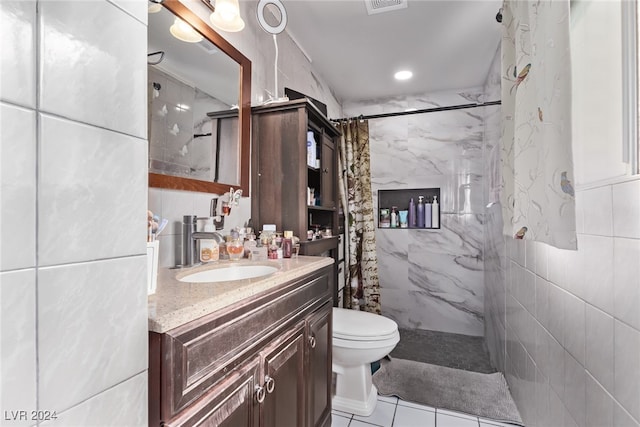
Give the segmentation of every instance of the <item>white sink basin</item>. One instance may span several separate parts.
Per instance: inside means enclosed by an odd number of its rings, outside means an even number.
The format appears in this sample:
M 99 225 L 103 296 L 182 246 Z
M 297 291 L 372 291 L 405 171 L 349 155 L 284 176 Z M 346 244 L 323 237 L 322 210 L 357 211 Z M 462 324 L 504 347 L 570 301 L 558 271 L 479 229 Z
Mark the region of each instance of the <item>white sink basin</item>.
M 278 271 L 278 267 L 263 265 L 232 265 L 229 266 L 191 273 L 178 279 L 180 282 L 197 283 L 205 283 L 240 280 L 265 277 Z

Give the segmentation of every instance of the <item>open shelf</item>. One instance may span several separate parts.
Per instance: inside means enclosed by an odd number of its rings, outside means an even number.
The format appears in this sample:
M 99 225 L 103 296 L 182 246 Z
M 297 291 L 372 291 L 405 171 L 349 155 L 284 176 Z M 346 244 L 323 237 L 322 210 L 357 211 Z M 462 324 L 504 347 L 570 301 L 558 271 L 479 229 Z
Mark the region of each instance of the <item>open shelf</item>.
M 438 208 L 438 215 L 437 226 L 417 227 L 411 227 L 411 224 L 407 227 L 389 227 L 381 226 L 380 221 L 380 217 L 381 209 L 387 209 L 391 210 L 392 207 L 396 207 L 398 211 L 409 210 L 409 202 L 412 197 L 417 208 L 419 196 L 424 196 L 426 202 L 431 202 L 436 195 L 440 207 L 440 188 L 419 188 L 417 189 L 404 189 L 378 190 L 378 228 L 387 229 L 440 229 L 441 219 L 441 210 Z M 430 204 L 425 206 L 431 206 Z

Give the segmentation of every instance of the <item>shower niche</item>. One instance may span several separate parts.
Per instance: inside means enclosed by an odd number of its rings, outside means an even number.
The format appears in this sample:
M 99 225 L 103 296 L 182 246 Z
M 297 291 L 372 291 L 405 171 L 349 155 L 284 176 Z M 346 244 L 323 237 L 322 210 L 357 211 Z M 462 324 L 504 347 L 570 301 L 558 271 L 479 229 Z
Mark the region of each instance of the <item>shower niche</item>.
M 378 204 L 377 227 L 385 229 L 440 229 L 441 220 L 440 197 L 441 193 L 440 188 L 418 188 L 416 189 L 402 189 L 378 190 Z M 425 215 L 423 216 L 424 224 L 417 219 L 419 198 L 423 198 L 424 209 Z M 411 198 L 413 199 L 416 210 L 416 219 L 415 224 L 411 224 L 409 211 Z M 437 200 L 437 206 L 434 207 L 433 201 Z M 395 221 L 393 217 L 395 212 Z

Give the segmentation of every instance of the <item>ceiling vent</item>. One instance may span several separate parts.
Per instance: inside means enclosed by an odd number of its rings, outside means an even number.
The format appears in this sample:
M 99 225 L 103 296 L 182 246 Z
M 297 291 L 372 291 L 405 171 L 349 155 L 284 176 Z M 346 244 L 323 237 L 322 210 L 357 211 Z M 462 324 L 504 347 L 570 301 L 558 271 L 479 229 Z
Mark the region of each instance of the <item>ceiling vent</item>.
M 407 8 L 407 0 L 365 0 L 367 11 L 369 15 Z

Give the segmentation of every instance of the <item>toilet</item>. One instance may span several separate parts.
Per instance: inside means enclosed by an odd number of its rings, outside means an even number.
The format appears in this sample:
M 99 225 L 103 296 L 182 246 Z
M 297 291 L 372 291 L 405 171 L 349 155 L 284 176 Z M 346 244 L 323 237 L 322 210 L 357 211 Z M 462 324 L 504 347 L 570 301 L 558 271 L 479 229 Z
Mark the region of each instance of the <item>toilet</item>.
M 377 400 L 377 388 L 372 384 L 371 363 L 380 360 L 391 352 L 398 343 L 400 338 L 396 322 L 380 315 L 359 311 L 333 307 L 333 336 L 332 340 L 333 354 L 333 372 L 335 376 L 336 385 L 335 394 L 332 400 L 333 409 L 367 417 L 374 411 Z

